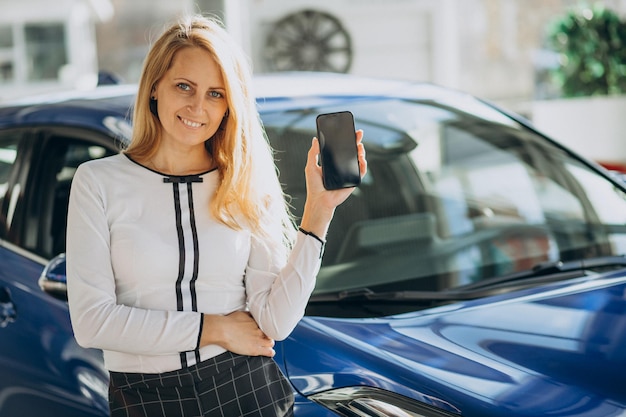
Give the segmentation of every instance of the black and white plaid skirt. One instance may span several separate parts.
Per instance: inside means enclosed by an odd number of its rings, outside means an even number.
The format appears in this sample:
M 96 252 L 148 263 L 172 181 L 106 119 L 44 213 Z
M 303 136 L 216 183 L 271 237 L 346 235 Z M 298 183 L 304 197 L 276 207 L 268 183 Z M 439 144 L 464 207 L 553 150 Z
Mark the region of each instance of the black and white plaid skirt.
M 227 352 L 188 368 L 159 374 L 128 373 L 110 372 L 109 400 L 111 417 L 239 417 L 293 416 L 294 395 L 290 385 L 272 358 L 262 356 L 250 357 Z

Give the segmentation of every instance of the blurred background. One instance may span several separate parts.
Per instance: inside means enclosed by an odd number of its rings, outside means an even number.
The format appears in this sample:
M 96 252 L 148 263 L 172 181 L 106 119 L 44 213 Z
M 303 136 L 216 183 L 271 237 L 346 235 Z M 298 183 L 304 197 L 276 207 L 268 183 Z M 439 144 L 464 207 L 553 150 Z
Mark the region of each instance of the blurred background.
M 526 117 L 547 133 L 585 155 L 612 168 L 626 170 L 626 0 L 583 2 L 578 0 L 179 0 L 0 0 L 0 103 L 27 95 L 58 90 L 92 88 L 98 84 L 133 83 L 138 80 L 143 60 L 151 42 L 170 21 L 183 13 L 194 12 L 219 15 L 249 55 L 256 73 L 295 70 L 332 71 L 367 76 L 398 78 L 435 83 L 473 94 Z

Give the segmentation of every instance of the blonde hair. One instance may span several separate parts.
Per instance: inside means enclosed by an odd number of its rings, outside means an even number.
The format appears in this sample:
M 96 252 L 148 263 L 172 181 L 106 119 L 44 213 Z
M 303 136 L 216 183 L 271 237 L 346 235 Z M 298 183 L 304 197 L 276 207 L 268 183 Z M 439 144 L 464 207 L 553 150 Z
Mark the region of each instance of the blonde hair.
M 199 15 L 190 15 L 182 18 L 165 30 L 152 46 L 145 60 L 134 107 L 133 122 L 134 127 L 131 141 L 125 152 L 132 158 L 143 160 L 149 159 L 156 151 L 161 137 L 161 124 L 149 110 L 149 100 L 155 86 L 172 64 L 175 54 L 182 49 L 191 47 L 202 48 L 210 53 L 220 68 L 225 85 L 229 116 L 211 139 L 207 139 L 207 148 L 211 153 L 219 172 L 220 182 L 209 209 L 217 220 L 230 227 L 239 230 L 247 226 L 254 234 L 269 236 L 264 227 L 279 221 L 282 229 L 282 243 L 291 246 L 295 233 L 295 226 L 279 181 L 272 150 L 269 144 L 260 119 L 255 98 L 250 89 L 252 78 L 251 64 L 239 46 L 226 31 L 219 20 Z

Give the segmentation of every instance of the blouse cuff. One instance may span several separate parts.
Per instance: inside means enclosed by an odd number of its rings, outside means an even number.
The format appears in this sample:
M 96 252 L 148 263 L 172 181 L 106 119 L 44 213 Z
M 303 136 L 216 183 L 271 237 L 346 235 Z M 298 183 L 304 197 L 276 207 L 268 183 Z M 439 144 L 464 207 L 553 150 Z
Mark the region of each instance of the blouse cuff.
M 204 318 L 204 313 L 200 313 L 200 324 L 199 328 L 198 337 L 197 341 L 196 350 L 200 348 L 200 344 L 202 335 Z
M 309 231 L 304 229 L 301 227 L 299 227 L 298 230 L 305 235 L 313 237 L 315 239 L 321 244 L 319 258 L 321 259 L 323 254 L 325 245 L 325 241 L 315 234 Z

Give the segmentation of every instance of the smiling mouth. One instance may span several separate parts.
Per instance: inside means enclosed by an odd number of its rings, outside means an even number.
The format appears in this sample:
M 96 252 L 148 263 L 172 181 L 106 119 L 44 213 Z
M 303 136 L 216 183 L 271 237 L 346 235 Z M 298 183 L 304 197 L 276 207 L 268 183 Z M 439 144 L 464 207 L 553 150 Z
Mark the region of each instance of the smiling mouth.
M 181 120 L 182 123 L 189 127 L 196 128 L 198 128 L 204 125 L 203 123 L 196 122 L 186 119 L 182 117 L 178 116 L 179 120 Z

